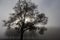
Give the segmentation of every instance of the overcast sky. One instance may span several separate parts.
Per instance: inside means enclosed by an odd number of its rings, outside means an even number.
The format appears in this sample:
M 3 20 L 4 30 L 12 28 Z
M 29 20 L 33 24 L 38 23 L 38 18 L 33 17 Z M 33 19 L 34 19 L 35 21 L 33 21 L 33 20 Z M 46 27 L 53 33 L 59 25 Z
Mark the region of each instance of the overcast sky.
M 48 22 L 47 26 L 60 26 L 60 0 L 32 0 L 34 3 L 38 5 L 38 9 L 40 13 L 41 12 L 45 13 L 48 18 Z M 6 19 L 8 19 L 9 13 L 12 13 L 14 11 L 13 8 L 17 2 L 19 0 L 0 0 L 0 22 L 0 26 L 2 26 L 2 21 L 1 20 Z
M 60 0 L 33 0 L 31 1 L 38 5 L 38 9 L 41 14 L 41 12 L 45 13 L 48 18 L 48 24 L 45 26 L 52 27 L 50 26 L 55 27 L 59 27 L 60 25 Z M 3 24 L 2 20 L 7 19 L 8 19 L 9 15 L 9 13 L 10 13 L 14 12 L 13 8 L 17 2 L 19 0 L 0 0 L 0 35 L 5 33 L 2 33 L 6 31 L 5 29 L 7 29 L 1 25 L 3 25 Z

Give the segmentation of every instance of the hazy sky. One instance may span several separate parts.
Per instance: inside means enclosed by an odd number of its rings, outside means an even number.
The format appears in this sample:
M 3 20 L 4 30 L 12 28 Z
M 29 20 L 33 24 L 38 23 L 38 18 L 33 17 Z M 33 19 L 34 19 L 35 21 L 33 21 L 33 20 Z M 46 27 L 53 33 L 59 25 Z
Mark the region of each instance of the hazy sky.
M 60 26 L 60 0 L 31 0 L 38 5 L 38 9 L 40 13 L 41 12 L 45 13 L 48 18 L 48 22 L 47 26 Z M 13 12 L 13 8 L 18 0 L 0 0 L 0 26 L 2 26 L 2 24 L 1 20 L 6 19 L 8 19 L 9 13 L 12 13 Z
M 38 9 L 41 14 L 41 12 L 45 13 L 48 18 L 48 22 L 47 26 L 49 27 L 53 26 L 51 27 L 55 26 L 53 27 L 59 27 L 60 25 L 60 0 L 33 0 L 31 1 L 38 5 Z M 3 24 L 2 20 L 7 19 L 8 19 L 9 15 L 9 13 L 12 13 L 14 11 L 13 8 L 17 2 L 19 0 L 0 0 L 0 37 L 2 33 L 2 36 L 6 30 L 5 31 L 6 28 L 2 26 Z

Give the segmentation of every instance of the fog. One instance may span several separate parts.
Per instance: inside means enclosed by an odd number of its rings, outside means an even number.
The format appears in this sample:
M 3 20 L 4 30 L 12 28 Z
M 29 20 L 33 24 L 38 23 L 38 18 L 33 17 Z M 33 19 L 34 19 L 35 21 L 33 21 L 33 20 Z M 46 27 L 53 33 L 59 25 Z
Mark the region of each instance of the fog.
M 54 39 L 59 37 L 58 35 L 60 35 L 59 29 L 60 29 L 60 0 L 32 0 L 32 2 L 34 2 L 35 4 L 38 5 L 38 9 L 41 14 L 42 12 L 46 14 L 47 17 L 48 17 L 48 22 L 46 26 L 48 30 L 46 31 L 46 33 L 44 34 L 45 36 L 43 36 L 43 37 L 40 35 L 42 38 L 46 36 L 47 39 L 49 39 L 49 38 L 52 39 L 52 38 Z M 3 36 L 6 30 L 6 27 L 3 26 L 3 23 L 2 20 L 6 19 L 7 20 L 9 16 L 9 13 L 11 13 L 14 12 L 13 8 L 17 2 L 18 0 L 0 0 L 0 34 L 3 39 L 4 36 Z M 50 36 L 53 35 L 53 37 Z M 56 37 L 57 35 L 58 37 Z M 28 35 L 29 35 L 29 32 Z M 48 37 L 50 37 L 48 38 Z M 57 34 L 58 34 L 58 35 Z M 30 38 L 30 37 L 29 37 Z

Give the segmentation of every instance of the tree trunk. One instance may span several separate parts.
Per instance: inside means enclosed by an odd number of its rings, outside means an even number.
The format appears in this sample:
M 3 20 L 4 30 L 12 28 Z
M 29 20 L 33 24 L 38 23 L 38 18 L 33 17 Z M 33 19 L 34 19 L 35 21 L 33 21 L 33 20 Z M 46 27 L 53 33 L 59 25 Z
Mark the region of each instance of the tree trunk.
M 24 26 L 24 21 L 23 24 L 21 28 L 21 31 L 20 40 L 24 40 L 23 39 L 24 29 L 23 31 L 25 24 Z
M 23 40 L 23 35 L 24 33 L 22 28 L 21 31 L 20 40 Z
M 23 39 L 24 30 L 23 30 L 25 26 L 24 22 L 22 22 L 21 32 L 20 30 L 21 33 L 20 38 L 20 40 L 24 40 Z

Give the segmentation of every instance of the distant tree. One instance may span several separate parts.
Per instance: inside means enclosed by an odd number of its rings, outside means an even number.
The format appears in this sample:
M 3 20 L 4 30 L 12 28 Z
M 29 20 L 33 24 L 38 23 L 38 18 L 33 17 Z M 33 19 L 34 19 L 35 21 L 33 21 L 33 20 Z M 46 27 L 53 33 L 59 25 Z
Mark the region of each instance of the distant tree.
M 17 30 L 18 33 L 21 33 L 21 40 L 23 40 L 23 33 L 27 30 L 31 31 L 34 30 L 35 31 L 40 30 L 39 32 L 41 35 L 45 29 L 46 30 L 43 26 L 42 28 L 35 25 L 39 23 L 42 25 L 46 25 L 48 20 L 48 16 L 47 18 L 44 13 L 39 13 L 37 9 L 37 5 L 35 5 L 35 4 L 31 2 L 31 0 L 30 1 L 26 0 L 19 0 L 15 7 L 13 8 L 15 11 L 15 13 L 9 14 L 12 16 L 10 16 L 8 21 L 4 20 L 3 19 L 4 25 L 5 26 L 9 27 L 7 28 L 9 29 L 13 28 L 13 29 Z M 44 29 L 44 30 L 43 30 L 43 29 Z

